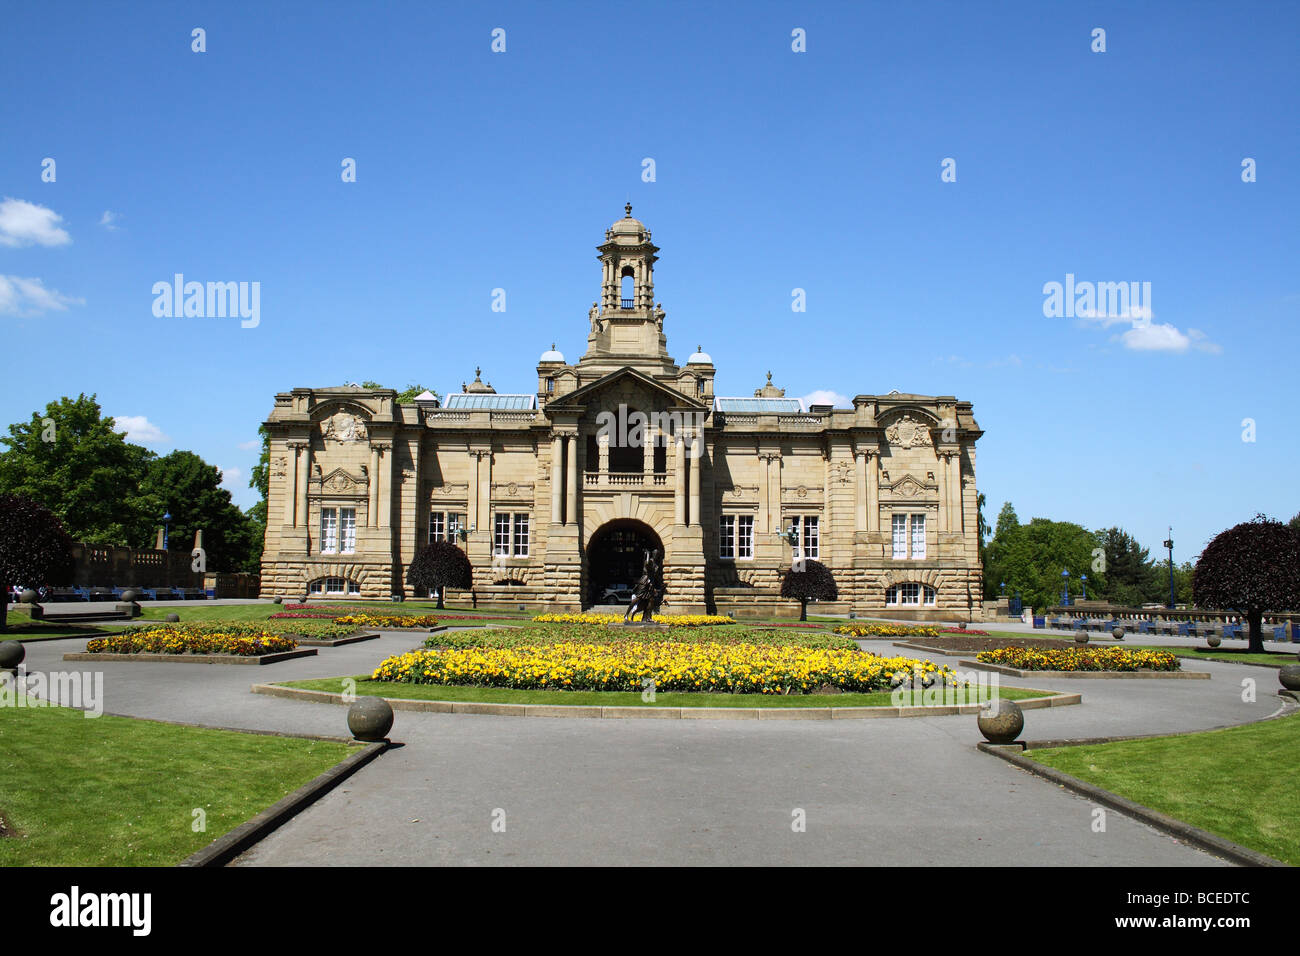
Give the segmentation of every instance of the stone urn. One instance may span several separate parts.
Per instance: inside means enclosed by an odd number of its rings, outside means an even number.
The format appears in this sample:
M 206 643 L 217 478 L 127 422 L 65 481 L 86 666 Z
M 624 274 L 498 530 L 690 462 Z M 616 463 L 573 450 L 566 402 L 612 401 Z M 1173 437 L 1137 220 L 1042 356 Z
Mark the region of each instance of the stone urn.
M 1285 689 L 1293 691 L 1300 691 L 1300 664 L 1282 666 L 1279 673 L 1279 680 L 1281 684 Z M 0 648 L 4 648 L 1 644 Z
M 995 744 L 1009 744 L 1015 741 L 1025 726 L 1022 709 L 1014 701 L 1004 698 L 999 699 L 982 707 L 977 719 L 979 730 L 988 741 Z
M 1117 641 L 1121 641 L 1124 640 L 1125 634 L 1125 628 L 1121 625 L 1117 625 L 1112 628 L 1111 633 L 1112 638 Z
M 394 713 L 390 704 L 380 697 L 368 696 L 360 698 L 350 705 L 347 716 L 348 727 L 354 737 L 359 740 L 371 742 L 385 740 L 394 723 Z
M 0 671 L 14 671 L 25 660 L 25 646 L 18 641 L 9 640 L 0 642 Z
M 1077 644 L 1086 644 L 1089 640 L 1089 635 L 1084 630 L 1080 629 L 1075 632 L 1074 639 Z
M 1221 636 L 1217 633 L 1212 633 L 1207 636 L 1207 645 L 1212 648 L 1218 648 L 1221 644 Z

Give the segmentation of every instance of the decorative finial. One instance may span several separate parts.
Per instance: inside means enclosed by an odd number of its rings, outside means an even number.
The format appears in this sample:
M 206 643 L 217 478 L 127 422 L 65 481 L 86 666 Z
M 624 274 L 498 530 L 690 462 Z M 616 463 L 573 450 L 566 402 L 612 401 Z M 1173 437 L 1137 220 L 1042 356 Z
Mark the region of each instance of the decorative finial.
M 632 207 L 630 201 L 625 204 L 625 212 L 627 217 L 630 218 L 631 214 Z
M 767 378 L 767 384 L 771 384 L 772 375 L 771 371 L 766 372 Z
M 556 347 L 556 343 L 554 341 L 551 345 L 551 350 L 554 351 Z
M 702 352 L 702 345 L 697 345 L 697 352 Z
M 476 366 L 476 377 L 475 381 L 479 381 L 481 377 L 481 367 Z M 770 373 L 769 376 L 770 379 Z

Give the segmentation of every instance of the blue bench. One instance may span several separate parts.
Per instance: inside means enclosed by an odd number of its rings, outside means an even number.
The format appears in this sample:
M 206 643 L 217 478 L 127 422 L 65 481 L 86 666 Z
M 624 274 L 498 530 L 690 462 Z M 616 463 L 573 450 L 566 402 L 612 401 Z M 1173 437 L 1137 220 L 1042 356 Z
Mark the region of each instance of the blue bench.
M 1033 629 L 1046 629 L 1046 621 L 1045 617 L 1033 617 Z

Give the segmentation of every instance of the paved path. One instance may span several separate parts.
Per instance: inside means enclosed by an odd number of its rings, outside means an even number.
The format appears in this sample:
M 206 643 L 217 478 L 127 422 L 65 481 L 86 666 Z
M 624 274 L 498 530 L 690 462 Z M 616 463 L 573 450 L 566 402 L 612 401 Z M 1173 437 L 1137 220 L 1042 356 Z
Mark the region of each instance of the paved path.
M 240 858 L 239 865 L 426 864 L 836 864 L 1217 865 L 1222 861 L 1112 812 L 1106 833 L 1093 833 L 1091 803 L 974 748 L 980 739 L 972 716 L 856 721 L 630 721 L 401 713 L 393 732 L 396 747 Z M 241 728 L 337 735 L 346 733 L 344 708 L 249 694 L 251 683 L 368 672 L 381 658 L 419 645 L 422 635 L 388 634 L 376 641 L 319 650 L 318 656 L 264 666 L 64 663 L 62 653 L 83 648 L 84 638 L 28 643 L 28 671 L 100 668 L 105 675 L 105 709 L 112 713 Z M 1075 737 L 1201 729 L 1256 720 L 1278 709 L 1276 669 L 1198 662 L 1183 665 L 1212 672 L 1212 681 L 1003 680 L 1003 684 L 1083 692 L 1084 705 L 1026 712 L 1026 738 Z M 1242 679 L 1258 681 L 1258 701 L 1242 702 Z M 806 832 L 792 831 L 796 808 L 806 813 Z M 504 811 L 505 832 L 493 832 L 494 812 Z

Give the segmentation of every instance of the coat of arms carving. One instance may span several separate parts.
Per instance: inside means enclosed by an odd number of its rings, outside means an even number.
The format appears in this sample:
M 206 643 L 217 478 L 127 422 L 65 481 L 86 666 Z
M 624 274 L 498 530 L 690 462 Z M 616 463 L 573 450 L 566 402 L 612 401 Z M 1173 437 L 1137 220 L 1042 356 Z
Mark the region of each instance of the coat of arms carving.
M 324 439 L 344 443 L 366 440 L 368 436 L 366 424 L 359 416 L 343 411 L 338 412 L 321 422 L 321 428 Z
M 910 415 L 905 415 L 886 429 L 886 437 L 890 444 L 899 447 L 912 447 L 930 445 L 929 429 L 922 423 L 913 420 Z

